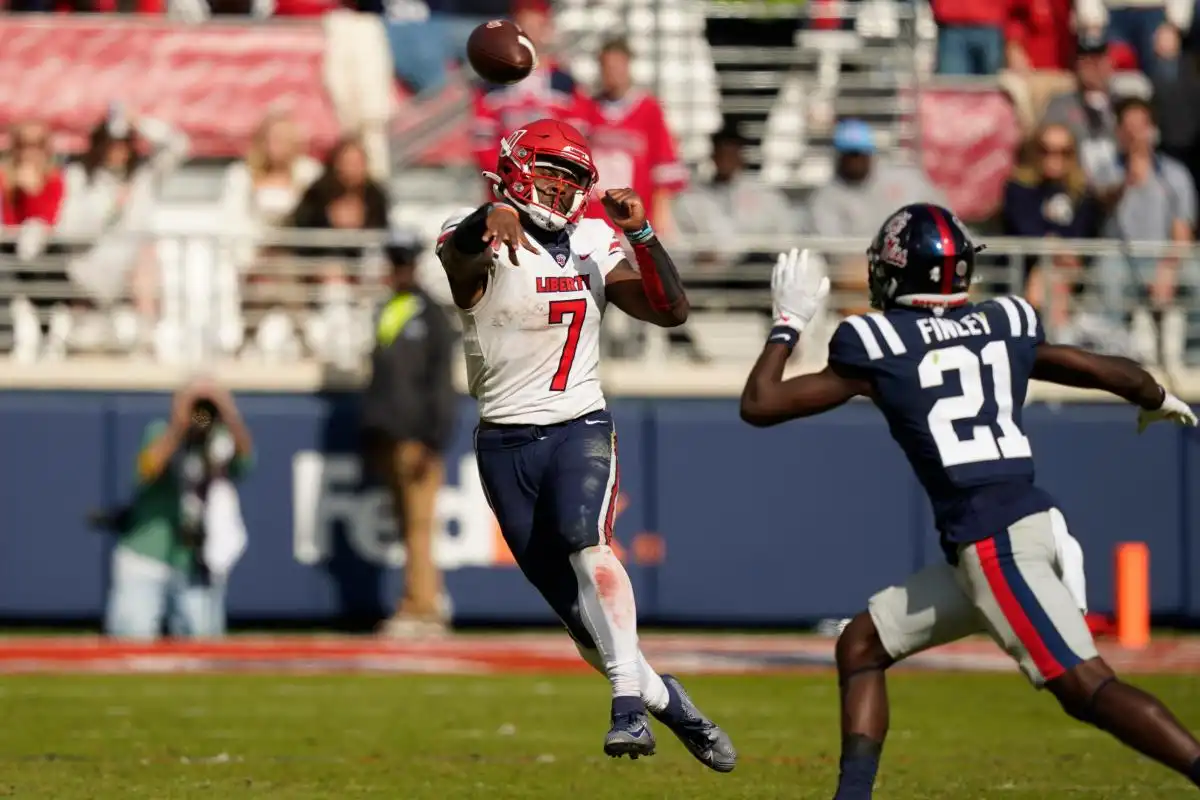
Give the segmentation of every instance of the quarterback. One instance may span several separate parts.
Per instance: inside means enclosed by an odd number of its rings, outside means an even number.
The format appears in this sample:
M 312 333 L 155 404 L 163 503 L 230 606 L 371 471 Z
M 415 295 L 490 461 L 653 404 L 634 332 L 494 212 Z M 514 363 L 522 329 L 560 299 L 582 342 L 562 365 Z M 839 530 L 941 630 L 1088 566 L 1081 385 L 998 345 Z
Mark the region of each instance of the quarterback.
M 647 712 L 671 730 L 697 759 L 717 772 L 730 772 L 737 756 L 727 735 L 695 707 L 676 678 L 655 673 L 639 650 L 634 592 L 627 573 L 611 547 L 619 481 L 616 432 L 598 377 L 601 318 L 609 302 L 639 320 L 668 328 L 685 322 L 690 307 L 676 268 L 648 222 L 642 199 L 629 189 L 609 190 L 602 198 L 607 215 L 632 246 L 637 266 L 630 264 L 615 234 L 603 220 L 582 218 L 589 194 L 598 178 L 589 145 L 576 128 L 545 118 L 510 133 L 501 143 L 496 173 L 485 172 L 497 200 L 445 222 L 437 249 L 463 322 L 469 390 L 478 401 L 480 420 L 474 439 L 482 486 L 518 566 L 562 620 L 584 659 L 609 678 L 612 693 L 611 724 L 603 748 L 610 757 L 653 755 L 656 745 Z

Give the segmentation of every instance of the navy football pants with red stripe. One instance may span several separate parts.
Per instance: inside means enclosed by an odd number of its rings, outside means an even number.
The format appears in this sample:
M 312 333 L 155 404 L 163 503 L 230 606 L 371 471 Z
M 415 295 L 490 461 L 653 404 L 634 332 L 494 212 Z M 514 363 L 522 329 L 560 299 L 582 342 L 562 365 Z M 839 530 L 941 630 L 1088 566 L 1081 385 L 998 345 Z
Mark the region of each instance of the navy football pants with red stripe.
M 475 447 L 481 480 L 489 503 L 518 566 L 565 623 L 573 638 L 586 647 L 595 647 L 591 637 L 579 618 L 579 586 L 569 557 L 572 553 L 610 542 L 619 487 L 615 429 L 609 412 L 599 411 L 568 422 L 542 426 L 480 424 L 475 433 Z

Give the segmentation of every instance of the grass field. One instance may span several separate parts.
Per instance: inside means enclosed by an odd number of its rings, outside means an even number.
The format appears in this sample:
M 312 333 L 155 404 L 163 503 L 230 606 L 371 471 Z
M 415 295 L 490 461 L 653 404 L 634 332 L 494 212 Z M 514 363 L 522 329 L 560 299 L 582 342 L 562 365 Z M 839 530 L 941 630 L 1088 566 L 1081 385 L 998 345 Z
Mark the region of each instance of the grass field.
M 0 797 L 104 800 L 245 797 L 302 799 L 323 798 L 589 800 L 831 798 L 837 774 L 836 681 L 826 674 L 692 678 L 686 681 L 695 700 L 731 732 L 743 759 L 734 773 L 720 776 L 703 769 L 658 725 L 659 755 L 634 762 L 608 760 L 600 748 L 607 721 L 607 686 L 599 677 L 582 675 L 443 677 L 407 675 L 17 675 L 0 677 Z M 1066 719 L 1049 696 L 1035 693 L 1016 675 L 903 673 L 892 676 L 893 725 L 876 797 L 883 800 L 1004 798 L 1010 800 L 1065 798 L 1183 798 L 1195 793 L 1184 781 L 1117 746 L 1104 735 Z M 1140 676 L 1133 681 L 1157 693 L 1192 727 L 1200 727 L 1200 678 Z

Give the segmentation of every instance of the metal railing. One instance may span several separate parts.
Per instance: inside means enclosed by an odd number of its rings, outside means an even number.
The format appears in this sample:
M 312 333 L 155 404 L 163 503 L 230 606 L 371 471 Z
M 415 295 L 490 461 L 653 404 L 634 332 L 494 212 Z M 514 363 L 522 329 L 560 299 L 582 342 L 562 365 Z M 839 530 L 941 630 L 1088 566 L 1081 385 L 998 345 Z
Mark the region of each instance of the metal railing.
M 276 363 L 327 362 L 349 367 L 359 364 L 371 346 L 374 314 L 388 292 L 381 233 L 278 230 L 259 242 L 218 235 L 129 235 L 118 248 L 112 238 L 98 243 L 54 239 L 49 253 L 23 259 L 11 252 L 0 256 L 0 351 L 21 362 L 60 361 L 98 352 L 180 364 L 255 357 Z M 1077 336 L 1081 324 L 1125 345 L 1110 347 L 1147 359 L 1173 359 L 1183 365 L 1200 361 L 1200 287 L 1193 282 L 1200 249 L 1153 242 L 996 238 L 979 257 L 975 278 L 976 297 L 1027 292 L 1027 269 L 1034 267 L 1046 325 L 1052 335 Z M 831 318 L 866 307 L 864 242 L 846 239 L 746 237 L 734 243 L 697 237 L 671 246 L 687 282 L 696 317 L 668 349 L 667 358 L 705 360 L 705 350 L 721 353 L 711 358 L 742 363 L 753 357 L 770 310 L 769 277 L 776 252 L 793 247 L 807 247 L 824 258 L 835 287 L 828 306 Z M 1152 307 L 1140 285 L 1151 281 L 1157 263 L 1178 263 L 1178 293 L 1166 307 Z M 646 364 L 656 360 L 642 347 L 631 346 L 620 337 L 646 338 L 646 332 L 631 324 L 609 344 L 611 358 Z M 444 279 L 431 253 L 426 253 L 418 273 L 435 297 L 448 298 Z M 1139 327 L 1149 314 L 1155 344 L 1138 344 Z M 1179 340 L 1166 347 L 1163 337 Z

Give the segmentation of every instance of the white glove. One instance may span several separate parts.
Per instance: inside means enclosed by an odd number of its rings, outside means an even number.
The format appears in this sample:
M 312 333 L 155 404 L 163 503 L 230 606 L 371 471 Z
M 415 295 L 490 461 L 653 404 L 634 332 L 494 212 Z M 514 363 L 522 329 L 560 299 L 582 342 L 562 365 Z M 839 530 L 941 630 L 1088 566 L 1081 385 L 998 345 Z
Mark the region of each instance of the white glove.
M 1164 398 L 1159 408 L 1151 410 L 1142 409 L 1138 416 L 1138 433 L 1142 433 L 1151 423 L 1167 420 L 1191 427 L 1197 426 L 1197 416 L 1187 404 L 1169 392 L 1164 391 Z
M 822 305 L 830 290 L 829 280 L 824 274 L 816 259 L 810 258 L 809 250 L 799 250 L 794 248 L 789 252 L 779 254 L 772 276 L 772 292 L 774 325 L 789 327 L 800 333 L 814 317 Z
M 1084 567 L 1084 557 L 1081 545 L 1069 532 L 1064 517 L 1058 509 L 1050 509 L 1051 525 L 1054 539 L 1057 564 L 1062 582 L 1074 600 L 1081 613 L 1086 614 L 1088 609 L 1086 591 L 1086 581 Z

